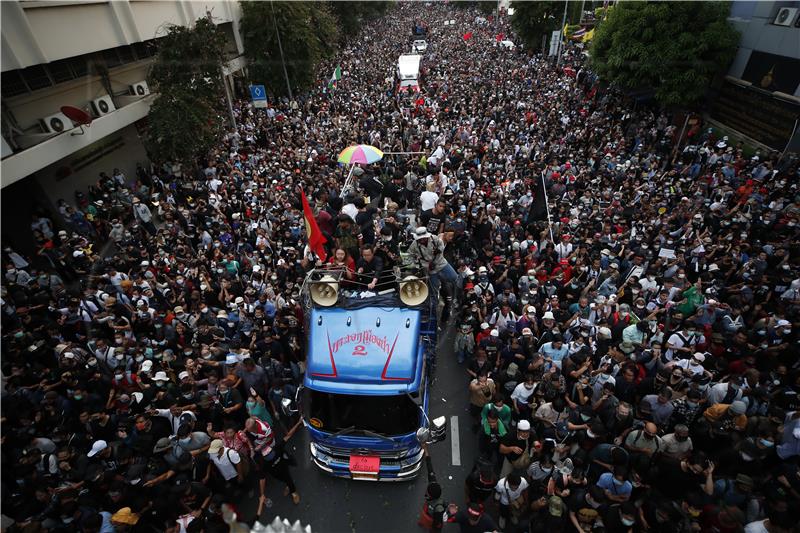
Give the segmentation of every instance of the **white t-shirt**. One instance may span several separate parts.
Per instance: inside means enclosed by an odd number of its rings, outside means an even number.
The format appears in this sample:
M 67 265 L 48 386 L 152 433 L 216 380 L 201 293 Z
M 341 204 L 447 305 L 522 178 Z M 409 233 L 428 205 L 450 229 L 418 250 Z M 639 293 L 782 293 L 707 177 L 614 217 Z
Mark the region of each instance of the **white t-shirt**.
M 511 395 L 511 399 L 516 401 L 520 404 L 527 404 L 529 399 L 531 395 L 535 392 L 536 386 L 529 390 L 525 386 L 525 382 L 518 384 L 515 388 Z
M 746 525 L 744 529 L 745 533 L 769 533 L 768 529 L 766 528 L 764 524 L 766 520 L 755 521 L 750 523 Z
M 219 457 L 215 454 L 209 454 L 209 458 L 217 467 L 223 478 L 227 481 L 231 480 L 237 476 L 237 471 L 236 466 L 240 463 L 241 459 L 238 453 L 232 449 L 228 448 L 223 448 L 223 453 Z
M 430 191 L 423 191 L 420 196 L 421 212 L 429 210 L 433 208 L 438 200 L 440 196 L 434 192 Z
M 523 478 L 521 478 L 520 484 L 515 491 L 509 486 L 506 478 L 504 478 L 499 481 L 495 487 L 495 491 L 500 495 L 500 503 L 503 505 L 509 505 L 511 501 L 516 501 L 529 486 L 528 482 Z

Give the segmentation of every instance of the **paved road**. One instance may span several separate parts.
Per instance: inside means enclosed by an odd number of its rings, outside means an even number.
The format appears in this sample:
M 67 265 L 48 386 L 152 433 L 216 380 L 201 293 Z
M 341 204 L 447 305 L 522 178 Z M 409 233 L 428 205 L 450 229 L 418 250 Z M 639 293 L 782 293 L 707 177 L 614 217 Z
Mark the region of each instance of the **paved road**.
M 298 506 L 294 506 L 288 497 L 282 495 L 283 486 L 276 482 L 268 482 L 268 494 L 275 504 L 263 513 L 262 522 L 268 522 L 277 514 L 292 521 L 300 519 L 303 524 L 311 524 L 314 533 L 369 533 L 379 531 L 387 533 L 400 533 L 422 531 L 415 525 L 423 502 L 426 483 L 424 473 L 412 482 L 382 483 L 336 479 L 325 475 L 312 464 L 308 452 L 308 437 L 306 431 L 299 431 L 290 443 L 299 464 L 293 471 L 302 499 Z M 445 415 L 448 420 L 448 435 L 446 440 L 430 447 L 434 468 L 447 500 L 463 503 L 463 483 L 477 453 L 477 442 L 471 428 L 467 406 L 467 376 L 463 365 L 458 365 L 452 352 L 454 328 L 451 327 L 440 339 L 437 360 L 436 381 L 433 387 L 430 411 L 432 417 Z M 242 505 L 243 518 L 251 520 L 256 509 L 251 501 Z M 458 446 L 453 445 L 454 416 L 458 425 Z

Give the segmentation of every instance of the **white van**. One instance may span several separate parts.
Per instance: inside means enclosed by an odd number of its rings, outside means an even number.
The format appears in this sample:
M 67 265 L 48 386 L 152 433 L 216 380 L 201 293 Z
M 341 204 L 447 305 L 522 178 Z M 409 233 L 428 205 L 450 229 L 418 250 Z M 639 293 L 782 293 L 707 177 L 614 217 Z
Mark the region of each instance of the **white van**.
M 399 83 L 398 92 L 410 92 L 419 90 L 419 67 L 422 56 L 417 54 L 405 54 L 398 57 L 397 76 Z

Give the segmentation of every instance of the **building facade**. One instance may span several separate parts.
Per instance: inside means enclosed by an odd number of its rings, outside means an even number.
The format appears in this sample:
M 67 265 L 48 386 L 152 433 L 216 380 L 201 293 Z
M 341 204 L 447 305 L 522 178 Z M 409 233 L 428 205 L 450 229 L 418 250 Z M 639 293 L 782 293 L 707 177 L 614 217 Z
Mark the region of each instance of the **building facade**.
M 129 176 L 134 174 L 137 163 L 147 163 L 147 157 L 141 138 L 146 126 L 146 117 L 154 97 L 145 81 L 160 38 L 166 34 L 170 25 L 191 25 L 199 18 L 209 16 L 227 36 L 226 89 L 234 90 L 234 77 L 241 76 L 244 65 L 242 41 L 239 32 L 240 8 L 236 1 L 85 0 L 73 1 L 6 0 L 0 3 L 2 11 L 2 161 L 1 173 L 4 212 L 11 209 L 26 221 L 25 213 L 40 207 L 49 207 L 61 197 L 71 203 L 75 190 L 84 190 L 98 179 L 99 173 L 119 168 Z M 90 126 L 78 127 L 61 112 L 63 106 L 78 107 L 94 117 Z
M 731 5 L 730 21 L 741 34 L 739 48 L 712 108 L 711 113 L 712 118 L 775 150 L 782 151 L 790 147 L 793 138 L 800 140 L 797 124 L 800 117 L 800 1 L 759 2 L 755 1 L 733 1 Z

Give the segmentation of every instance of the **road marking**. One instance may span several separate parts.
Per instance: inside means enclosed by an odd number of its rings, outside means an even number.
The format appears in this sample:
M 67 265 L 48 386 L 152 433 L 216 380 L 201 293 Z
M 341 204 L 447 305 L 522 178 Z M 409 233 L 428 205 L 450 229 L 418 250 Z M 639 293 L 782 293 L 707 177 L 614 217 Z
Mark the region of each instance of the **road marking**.
M 450 420 L 451 434 L 451 442 L 452 464 L 454 466 L 461 466 L 459 431 L 458 415 L 453 415 Z

